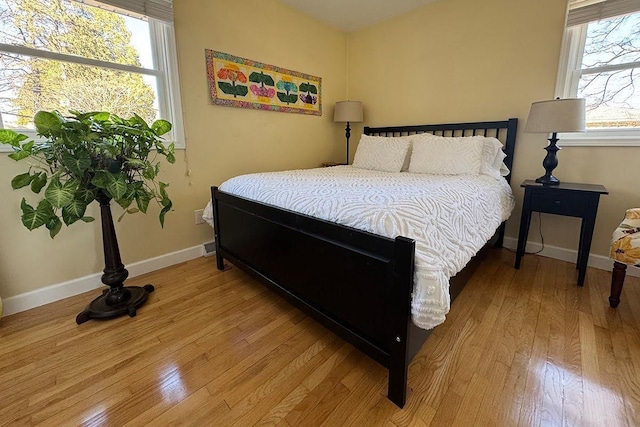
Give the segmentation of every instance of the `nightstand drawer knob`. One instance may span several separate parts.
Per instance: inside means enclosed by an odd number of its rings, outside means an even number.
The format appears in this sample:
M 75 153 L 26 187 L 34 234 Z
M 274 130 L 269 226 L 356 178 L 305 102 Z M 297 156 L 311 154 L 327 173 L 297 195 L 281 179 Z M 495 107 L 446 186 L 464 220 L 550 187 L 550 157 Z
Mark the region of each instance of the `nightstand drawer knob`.
M 560 206 L 562 204 L 561 200 L 556 200 L 555 203 L 555 205 Z

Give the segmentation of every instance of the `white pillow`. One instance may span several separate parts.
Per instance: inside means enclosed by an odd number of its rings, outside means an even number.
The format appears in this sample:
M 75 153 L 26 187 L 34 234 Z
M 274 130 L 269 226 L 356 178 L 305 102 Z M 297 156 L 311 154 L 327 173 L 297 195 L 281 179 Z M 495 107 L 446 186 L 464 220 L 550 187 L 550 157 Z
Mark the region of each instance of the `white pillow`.
M 352 166 L 358 168 L 389 172 L 400 172 L 406 157 L 410 142 L 409 137 L 390 137 L 362 135 L 356 151 Z
M 430 133 L 423 133 L 421 134 L 413 134 L 405 136 L 399 137 L 397 138 L 403 138 L 409 140 L 410 143 L 406 158 L 402 167 L 401 172 L 405 172 L 409 170 L 410 163 L 412 151 L 412 143 L 413 139 L 414 139 L 420 135 L 434 135 Z
M 504 162 L 501 162 L 500 171 L 500 176 L 502 177 L 506 177 L 510 174 L 510 170 L 509 169 Z M 505 153 L 501 153 L 505 156 L 503 157 L 507 157 Z
M 413 139 L 412 150 L 409 172 L 450 175 L 469 174 L 479 175 L 481 168 L 484 143 L 482 136 L 466 137 L 444 137 L 427 134 L 419 134 Z
M 498 179 L 509 174 L 509 170 L 503 162 L 506 155 L 502 149 L 503 145 L 499 140 L 493 137 L 482 137 L 484 141 L 482 153 L 482 163 L 480 173 L 491 176 Z

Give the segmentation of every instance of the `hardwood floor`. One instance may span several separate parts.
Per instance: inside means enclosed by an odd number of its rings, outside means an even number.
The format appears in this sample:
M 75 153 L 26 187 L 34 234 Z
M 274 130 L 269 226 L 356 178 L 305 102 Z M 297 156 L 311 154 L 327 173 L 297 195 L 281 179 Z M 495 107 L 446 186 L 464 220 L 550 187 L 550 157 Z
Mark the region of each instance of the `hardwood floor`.
M 97 291 L 0 319 L 0 425 L 98 426 L 187 425 L 203 426 L 252 425 L 309 426 L 315 425 L 396 426 L 640 426 L 640 279 L 627 276 L 619 308 L 608 308 L 610 273 L 589 268 L 584 288 L 577 288 L 575 265 L 533 255 L 525 256 L 521 270 L 513 270 L 514 254 L 494 248 L 452 307 L 446 323 L 437 327 L 410 367 L 408 402 L 402 411 L 386 399 L 386 370 L 235 268 L 218 273 L 214 258 L 201 258 L 127 281 L 129 285 L 153 283 L 157 289 L 135 316 L 75 325 L 75 317 L 95 295 Z

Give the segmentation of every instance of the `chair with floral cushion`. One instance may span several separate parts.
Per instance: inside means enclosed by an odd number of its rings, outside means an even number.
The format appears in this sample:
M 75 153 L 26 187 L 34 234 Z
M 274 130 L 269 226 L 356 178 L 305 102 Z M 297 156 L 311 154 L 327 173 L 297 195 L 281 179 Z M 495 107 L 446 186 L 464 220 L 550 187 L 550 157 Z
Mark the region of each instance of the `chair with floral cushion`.
M 623 221 L 613 234 L 610 252 L 610 258 L 614 260 L 614 265 L 612 275 L 611 290 L 611 294 L 609 298 L 610 306 L 614 308 L 618 306 L 623 285 L 626 271 L 628 265 L 640 267 L 640 208 L 635 208 L 627 210 Z

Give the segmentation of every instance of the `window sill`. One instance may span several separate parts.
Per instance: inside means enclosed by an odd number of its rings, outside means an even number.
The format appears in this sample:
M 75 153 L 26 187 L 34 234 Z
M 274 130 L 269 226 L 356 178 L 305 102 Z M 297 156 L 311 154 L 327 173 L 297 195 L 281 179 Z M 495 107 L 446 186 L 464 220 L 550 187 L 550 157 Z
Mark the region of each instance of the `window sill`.
M 631 130 L 625 130 L 603 131 L 589 131 L 585 133 L 567 133 L 559 135 L 559 145 L 564 147 L 575 146 L 605 146 L 609 147 L 620 146 L 640 146 L 640 130 L 635 129 Z

